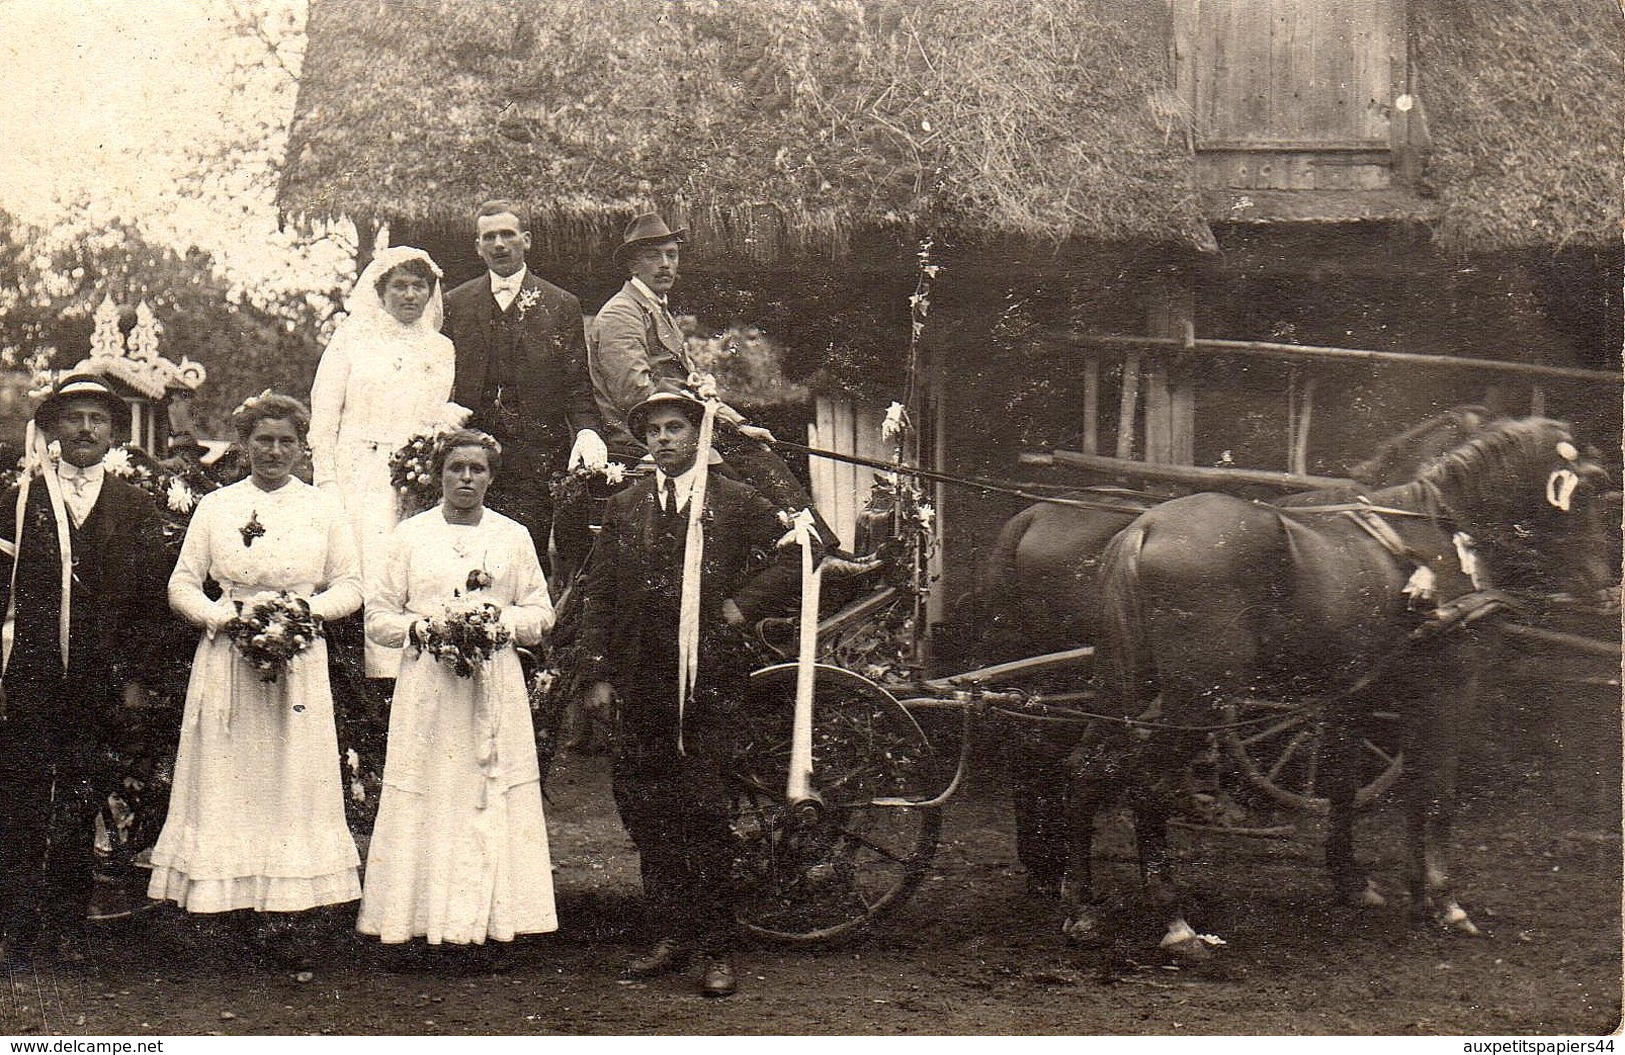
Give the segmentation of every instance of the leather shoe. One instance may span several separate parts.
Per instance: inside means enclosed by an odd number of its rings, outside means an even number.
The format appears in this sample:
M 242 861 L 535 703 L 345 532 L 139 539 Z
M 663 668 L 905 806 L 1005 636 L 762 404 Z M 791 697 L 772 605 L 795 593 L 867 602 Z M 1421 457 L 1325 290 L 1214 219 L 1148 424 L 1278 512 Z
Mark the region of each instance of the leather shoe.
M 700 983 L 700 993 L 706 997 L 725 997 L 735 994 L 737 987 L 734 966 L 730 956 L 722 955 L 709 958 Z
M 656 977 L 684 969 L 690 961 L 692 949 L 678 939 L 667 937 L 657 942 L 646 955 L 630 961 L 623 972 L 626 977 L 639 979 Z

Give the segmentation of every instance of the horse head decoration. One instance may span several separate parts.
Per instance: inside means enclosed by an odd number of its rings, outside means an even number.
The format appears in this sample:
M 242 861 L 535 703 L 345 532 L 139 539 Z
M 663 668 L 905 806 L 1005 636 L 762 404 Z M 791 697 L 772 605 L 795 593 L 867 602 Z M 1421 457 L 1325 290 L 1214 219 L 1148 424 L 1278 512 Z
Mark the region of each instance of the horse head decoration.
M 1569 427 L 1560 422 L 1534 418 L 1490 424 L 1404 482 L 1341 506 L 1283 508 L 1212 493 L 1169 501 L 1141 515 L 1106 547 L 1100 577 L 1102 634 L 1097 655 L 1097 685 L 1106 709 L 1126 720 L 1080 746 L 1073 760 L 1068 888 L 1075 904 L 1068 932 L 1082 939 L 1099 933 L 1089 863 L 1094 816 L 1120 793 L 1131 791 L 1147 897 L 1167 911 L 1165 947 L 1177 955 L 1206 956 L 1207 950 L 1185 919 L 1171 877 L 1166 835 L 1168 777 L 1224 722 L 1224 701 L 1247 696 L 1318 709 L 1328 729 L 1349 729 L 1375 705 L 1404 714 L 1402 788 L 1409 816 L 1408 876 L 1413 911 L 1461 932 L 1478 932 L 1451 892 L 1444 854 L 1454 810 L 1458 728 L 1487 661 L 1489 621 L 1438 633 L 1439 613 L 1486 594 L 1502 562 L 1514 563 L 1533 580 L 1583 591 L 1607 582 L 1606 533 L 1597 511 L 1608 474 L 1580 454 Z M 1357 870 L 1352 849 L 1352 781 L 1332 779 L 1327 861 L 1338 897 L 1355 904 L 1381 903 L 1374 885 Z

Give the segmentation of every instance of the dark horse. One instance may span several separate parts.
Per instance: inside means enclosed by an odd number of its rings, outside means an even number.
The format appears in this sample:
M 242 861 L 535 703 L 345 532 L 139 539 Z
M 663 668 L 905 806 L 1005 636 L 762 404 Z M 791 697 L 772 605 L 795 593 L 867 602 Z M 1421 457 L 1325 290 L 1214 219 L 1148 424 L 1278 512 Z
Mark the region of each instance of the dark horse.
M 1459 725 L 1481 657 L 1472 632 L 1421 633 L 1437 610 L 1480 590 L 1499 562 L 1541 567 L 1554 583 L 1594 590 L 1610 581 L 1599 498 L 1608 475 L 1578 453 L 1567 424 L 1536 418 L 1494 424 L 1423 469 L 1413 481 L 1369 494 L 1380 521 L 1367 527 L 1348 511 L 1279 508 L 1219 494 L 1198 494 L 1164 503 L 1142 515 L 1106 547 L 1101 570 L 1102 632 L 1096 659 L 1102 710 L 1145 722 L 1104 727 L 1079 750 L 1070 804 L 1069 894 L 1077 904 L 1068 931 L 1081 938 L 1097 934 L 1089 854 L 1096 815 L 1122 793 L 1132 800 L 1147 900 L 1165 910 L 1169 930 L 1162 943 L 1176 955 L 1201 955 L 1207 950 L 1186 922 L 1171 877 L 1166 833 L 1168 780 L 1224 716 L 1224 700 L 1244 695 L 1318 707 L 1331 725 L 1354 723 L 1374 702 L 1402 714 L 1409 881 L 1413 914 L 1470 934 L 1477 931 L 1450 891 L 1445 853 L 1454 807 Z M 1333 786 L 1326 857 L 1337 893 L 1355 901 L 1369 885 L 1355 863 L 1352 846 L 1352 788 Z
M 1065 496 L 1084 505 L 1037 503 L 1007 521 L 994 543 L 980 589 L 983 598 L 1000 598 L 999 608 L 991 618 L 986 642 L 989 662 L 1070 649 L 1097 641 L 1100 631 L 1097 571 L 1101 555 L 1110 539 L 1163 499 L 1124 491 L 1100 489 Z M 1035 889 L 1057 890 L 1065 867 L 1064 796 L 1067 781 L 1065 759 L 1079 737 L 1051 727 L 1023 725 L 1010 732 L 1011 781 L 1016 814 L 1018 854 Z M 1363 486 L 1382 487 L 1411 480 L 1423 466 L 1466 441 L 1493 417 L 1480 406 L 1458 406 L 1433 416 L 1382 443 L 1374 454 L 1350 468 L 1349 476 Z M 1297 506 L 1351 500 L 1355 492 L 1317 491 L 1277 498 L 1278 505 Z

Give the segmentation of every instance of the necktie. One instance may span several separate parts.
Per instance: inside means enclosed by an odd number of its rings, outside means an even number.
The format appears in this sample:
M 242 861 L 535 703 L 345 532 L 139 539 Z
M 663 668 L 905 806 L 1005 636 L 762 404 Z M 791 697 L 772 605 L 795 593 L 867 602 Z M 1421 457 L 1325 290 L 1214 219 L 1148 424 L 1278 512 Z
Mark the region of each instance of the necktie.
M 664 499 L 664 505 L 665 511 L 669 514 L 676 514 L 677 510 L 677 499 L 674 479 L 668 478 L 665 482 Z

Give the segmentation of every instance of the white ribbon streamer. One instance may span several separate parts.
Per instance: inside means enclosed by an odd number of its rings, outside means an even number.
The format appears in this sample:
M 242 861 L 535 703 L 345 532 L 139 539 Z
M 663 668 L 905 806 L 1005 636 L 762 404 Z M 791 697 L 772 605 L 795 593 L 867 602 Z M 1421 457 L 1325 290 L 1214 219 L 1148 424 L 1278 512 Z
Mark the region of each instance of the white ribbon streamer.
M 811 780 L 813 767 L 812 746 L 813 707 L 818 637 L 819 598 L 822 564 L 815 561 L 813 541 L 820 539 L 811 511 L 805 508 L 790 517 L 791 530 L 780 543 L 801 546 L 802 594 L 796 692 L 790 756 L 785 798 L 792 805 L 812 799 Z
M 690 501 L 688 531 L 685 539 L 678 634 L 678 714 L 677 747 L 680 754 L 684 753 L 683 726 L 686 704 L 697 682 L 701 587 L 704 546 L 702 515 L 707 491 L 709 459 L 715 420 L 720 403 L 713 390 L 707 396 L 699 433 Z
M 1484 590 L 1487 586 L 1487 582 L 1483 577 L 1479 559 L 1475 548 L 1475 541 L 1472 536 L 1464 532 L 1456 532 L 1452 537 L 1461 570 L 1470 580 L 1475 590 Z
M 61 571 L 59 614 L 59 647 L 64 671 L 68 669 L 71 616 L 70 604 L 73 574 L 72 544 L 69 519 L 47 441 L 31 419 L 26 426 L 25 441 L 31 463 L 38 466 L 39 475 L 44 479 L 57 531 Z M 13 558 L 11 584 L 4 624 L 0 631 L 0 673 L 8 667 L 15 639 L 16 581 L 20 559 Z M 26 506 L 33 474 L 26 472 L 20 482 L 15 514 L 15 544 L 18 558 L 22 547 Z

